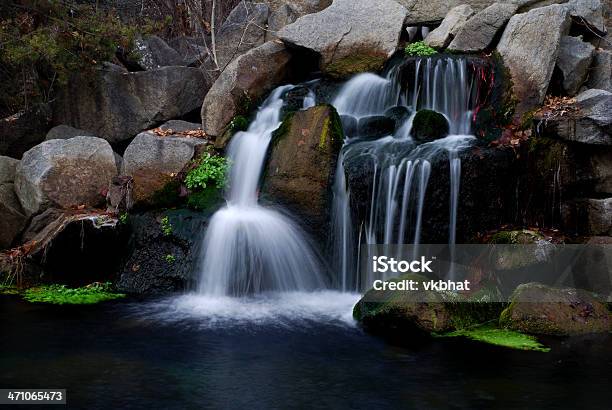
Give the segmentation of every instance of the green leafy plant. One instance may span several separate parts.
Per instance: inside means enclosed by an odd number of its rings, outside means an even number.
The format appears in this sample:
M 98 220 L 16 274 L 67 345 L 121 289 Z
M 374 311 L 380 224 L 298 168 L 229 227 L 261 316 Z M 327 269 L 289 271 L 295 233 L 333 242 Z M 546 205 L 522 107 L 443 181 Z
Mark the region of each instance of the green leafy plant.
M 163 231 L 164 236 L 168 236 L 172 235 L 173 231 L 173 227 L 170 222 L 168 216 L 164 216 L 161 220 L 160 222 L 162 233 Z
M 185 179 L 186 186 L 190 189 L 201 190 L 205 189 L 209 186 L 214 184 L 218 189 L 222 189 L 225 185 L 225 177 L 229 166 L 228 161 L 223 156 L 213 155 L 206 153 L 198 160 L 198 165 L 190 171 L 188 173 Z
M 25 291 L 23 296 L 25 300 L 35 303 L 45 303 L 61 305 L 68 304 L 74 305 L 93 304 L 122 298 L 127 295 L 114 292 L 111 283 L 106 283 L 96 283 L 80 288 L 69 288 L 64 285 L 50 285 L 30 288 Z
M 414 43 L 408 44 L 405 49 L 405 53 L 409 56 L 413 56 L 426 57 L 434 55 L 438 53 L 435 49 L 427 45 L 423 41 L 419 41 Z
M 232 120 L 228 126 L 228 128 L 232 134 L 237 133 L 235 132 L 243 131 L 247 130 L 249 123 L 248 119 L 244 116 L 240 115 L 236 115 Z
M 167 263 L 170 264 L 174 263 L 176 261 L 176 257 L 175 256 L 171 254 L 167 254 L 164 258 Z
M 120 224 L 125 225 L 128 223 L 129 218 L 129 214 L 127 212 L 123 212 L 125 213 L 120 214 L 118 219 Z

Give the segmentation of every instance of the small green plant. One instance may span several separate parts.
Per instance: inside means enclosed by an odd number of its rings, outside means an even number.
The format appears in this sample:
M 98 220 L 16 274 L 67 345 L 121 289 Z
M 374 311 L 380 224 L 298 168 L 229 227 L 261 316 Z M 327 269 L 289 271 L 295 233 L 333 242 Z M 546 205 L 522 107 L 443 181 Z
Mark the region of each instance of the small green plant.
M 160 225 L 161 225 L 161 229 L 164 235 L 164 236 L 168 236 L 172 235 L 173 231 L 173 227 L 170 222 L 168 216 L 164 216 L 161 220 Z
M 232 120 L 228 126 L 229 129 L 232 134 L 237 133 L 235 132 L 243 131 L 247 130 L 249 124 L 248 119 L 244 116 L 240 115 L 236 115 Z
M 19 293 L 18 289 L 11 285 L 0 284 L 0 295 L 14 295 Z
M 120 224 L 125 225 L 128 223 L 129 215 L 127 212 L 123 212 L 125 213 L 120 214 L 118 219 Z
M 164 258 L 165 260 L 168 264 L 172 264 L 176 261 L 176 257 L 175 256 L 171 254 L 167 254 Z
M 105 283 L 96 283 L 80 288 L 69 288 L 64 285 L 50 285 L 31 288 L 26 290 L 23 296 L 28 302 L 37 303 L 44 303 L 61 305 L 68 304 L 72 305 L 93 304 L 125 297 L 127 295 L 120 293 L 115 293 L 110 282 Z
M 205 153 L 198 161 L 198 165 L 188 173 L 185 179 L 186 186 L 191 190 L 201 190 L 206 189 L 209 185 L 214 184 L 218 189 L 222 189 L 225 185 L 225 178 L 228 167 L 228 161 L 223 157 L 216 155 L 212 155 L 209 153 Z
M 434 55 L 438 53 L 435 49 L 427 45 L 423 41 L 419 41 L 414 43 L 408 44 L 405 49 L 405 53 L 409 56 L 427 57 Z

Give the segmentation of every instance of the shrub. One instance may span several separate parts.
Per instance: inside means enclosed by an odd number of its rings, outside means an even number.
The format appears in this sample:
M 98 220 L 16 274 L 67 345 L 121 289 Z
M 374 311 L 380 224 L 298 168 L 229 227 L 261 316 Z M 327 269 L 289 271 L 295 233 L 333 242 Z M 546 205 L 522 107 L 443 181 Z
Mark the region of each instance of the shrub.
M 209 153 L 205 153 L 200 159 L 198 165 L 188 173 L 185 179 L 185 183 L 188 189 L 193 190 L 201 190 L 205 189 L 210 185 L 215 185 L 218 189 L 222 189 L 225 185 L 225 176 L 228 169 L 228 163 L 226 158 L 216 155 L 212 155 Z
M 405 49 L 405 53 L 409 56 L 428 57 L 437 54 L 437 51 L 433 48 L 427 45 L 423 41 L 419 41 L 414 43 L 408 44 Z

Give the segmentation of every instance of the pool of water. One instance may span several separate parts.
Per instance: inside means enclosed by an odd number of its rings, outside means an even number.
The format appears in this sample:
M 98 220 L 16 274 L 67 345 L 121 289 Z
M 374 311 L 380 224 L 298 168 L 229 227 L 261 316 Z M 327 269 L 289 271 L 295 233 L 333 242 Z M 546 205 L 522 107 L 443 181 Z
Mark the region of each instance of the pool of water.
M 128 301 L 85 307 L 61 307 L 26 304 L 16 297 L 0 295 L 0 388 L 66 388 L 69 407 L 88 409 L 133 408 L 193 409 L 210 408 L 235 409 L 304 408 L 408 408 L 413 409 L 472 408 L 608 408 L 612 398 L 610 379 L 612 372 L 612 336 L 544 341 L 553 348 L 550 353 L 516 351 L 460 340 L 438 341 L 410 348 L 396 347 L 365 333 L 351 320 L 351 309 L 359 295 L 322 292 L 269 295 L 255 299 L 210 299 L 189 295 L 144 302 Z

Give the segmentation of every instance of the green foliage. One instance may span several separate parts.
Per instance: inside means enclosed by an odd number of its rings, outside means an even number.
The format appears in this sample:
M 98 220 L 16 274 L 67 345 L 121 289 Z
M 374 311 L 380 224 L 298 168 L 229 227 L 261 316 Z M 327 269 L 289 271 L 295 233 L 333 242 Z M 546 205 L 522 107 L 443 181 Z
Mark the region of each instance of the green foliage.
M 211 186 L 203 190 L 193 192 L 188 196 L 187 203 L 188 207 L 200 211 L 207 211 L 213 209 L 217 204 L 221 202 L 223 198 L 221 194 L 220 190 L 213 186 Z
M 129 219 L 129 215 L 127 212 L 123 212 L 125 213 L 120 214 L 118 219 L 120 224 L 125 225 L 128 223 Z
M 14 286 L 0 283 L 0 295 L 14 295 L 19 293 L 17 289 Z
M 231 134 L 233 134 L 240 131 L 244 131 L 247 130 L 249 123 L 248 119 L 244 116 L 240 115 L 238 115 L 233 118 L 228 127 L 229 130 Z
M 491 325 L 485 325 L 476 327 L 454 331 L 443 335 L 438 335 L 438 337 L 464 337 L 473 340 L 499 346 L 521 350 L 529 350 L 543 352 L 549 352 L 551 349 L 539 343 L 535 337 L 511 330 L 504 329 L 500 329 Z
M 222 189 L 225 185 L 225 178 L 229 165 L 226 158 L 216 155 L 211 155 L 210 153 L 206 153 L 197 161 L 199 161 L 198 165 L 187 174 L 185 181 L 187 188 L 194 190 L 201 190 L 206 188 L 213 183 L 218 189 Z
M 424 57 L 432 56 L 438 53 L 435 49 L 427 45 L 423 41 L 419 41 L 414 43 L 408 44 L 405 49 L 405 53 L 409 56 L 413 56 Z
M 175 256 L 171 254 L 166 254 L 164 258 L 167 263 L 170 264 L 174 263 L 176 261 L 176 257 Z
M 125 297 L 125 294 L 117 293 L 113 291 L 111 283 L 97 283 L 85 287 L 77 288 L 68 288 L 64 285 L 51 285 L 31 288 L 24 291 L 24 299 L 30 302 L 37 303 L 45 303 L 61 305 L 68 304 L 74 305 L 91 304 L 117 299 Z
M 161 229 L 164 236 L 168 236 L 172 235 L 173 231 L 173 227 L 170 222 L 168 216 L 164 216 L 161 220 L 160 223 Z
M 112 60 L 118 50 L 132 50 L 137 33 L 145 33 L 159 30 L 163 25 L 143 19 L 137 24 L 125 24 L 113 10 L 98 8 L 93 4 L 80 4 L 73 2 L 54 0 L 34 0 L 26 2 L 14 2 L 1 8 L 0 33 L 0 77 L 5 77 L 0 86 L 0 113 L 14 113 L 34 102 L 50 100 L 56 85 L 66 83 L 70 75 L 75 72 L 84 73 L 90 72 L 102 62 Z

